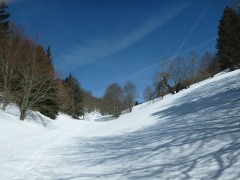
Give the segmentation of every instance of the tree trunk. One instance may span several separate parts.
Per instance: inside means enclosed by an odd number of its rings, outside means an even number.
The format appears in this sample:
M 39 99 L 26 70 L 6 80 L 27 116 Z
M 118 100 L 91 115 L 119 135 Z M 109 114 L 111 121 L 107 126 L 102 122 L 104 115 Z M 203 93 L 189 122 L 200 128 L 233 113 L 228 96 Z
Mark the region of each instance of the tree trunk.
M 3 98 L 3 102 L 2 109 L 4 112 L 6 109 L 7 104 L 5 100 Z
M 20 120 L 23 121 L 24 121 L 24 120 L 26 116 L 26 110 L 20 110 Z
M 3 97 L 2 108 L 4 112 L 6 109 L 7 104 L 8 106 L 8 98 L 5 92 L 6 92 L 5 90 Z

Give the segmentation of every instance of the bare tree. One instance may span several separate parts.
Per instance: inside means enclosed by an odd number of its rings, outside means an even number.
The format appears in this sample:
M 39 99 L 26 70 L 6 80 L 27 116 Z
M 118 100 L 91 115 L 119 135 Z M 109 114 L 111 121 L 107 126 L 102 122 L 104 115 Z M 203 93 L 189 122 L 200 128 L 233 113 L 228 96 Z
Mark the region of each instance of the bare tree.
M 143 95 L 145 102 L 150 101 L 152 101 L 154 98 L 154 91 L 152 87 L 150 86 L 149 86 L 145 88 L 143 94 Z
M 130 113 L 132 110 L 133 105 L 134 107 L 136 96 L 137 96 L 137 92 L 136 87 L 133 83 L 134 82 L 128 81 L 127 81 L 123 88 L 124 93 L 124 97 L 127 108 Z
M 170 71 L 169 69 L 171 76 L 170 74 L 172 81 L 173 79 L 175 91 L 177 93 L 182 89 L 183 89 L 185 85 L 184 86 L 184 82 L 187 78 L 187 70 L 185 62 L 183 58 L 179 56 L 175 58 L 172 62 L 170 66 Z
M 20 111 L 20 120 L 24 120 L 27 114 L 27 111 L 35 108 L 42 102 L 46 101 L 46 99 L 50 99 L 56 97 L 55 91 L 51 91 L 54 85 L 54 75 L 50 69 L 49 63 L 47 60 L 46 55 L 42 47 L 35 43 L 29 40 L 25 40 L 22 47 L 18 62 L 17 67 L 15 71 L 17 75 L 15 79 L 14 84 L 15 85 L 13 90 L 14 94 L 14 99 Z M 43 106 L 47 106 L 44 103 Z
M 11 100 L 11 88 L 13 81 L 14 77 L 15 79 L 14 69 L 16 66 L 16 62 L 20 53 L 20 48 L 21 50 L 23 36 L 22 34 L 22 30 L 18 28 L 14 25 L 12 24 L 8 34 L 5 34 L 5 37 L 1 36 L 0 43 L 0 77 L 1 75 L 0 82 L 0 89 L 2 93 L 3 100 L 2 105 L 4 111 L 7 105 Z
M 113 83 L 107 87 L 105 94 L 103 98 L 104 104 L 105 102 L 106 110 L 107 112 L 117 118 L 121 113 L 121 112 L 123 109 L 123 90 L 117 83 Z
M 206 52 L 202 57 L 200 60 L 199 64 L 198 77 L 199 80 L 202 80 L 206 78 L 211 76 L 209 72 L 208 73 L 208 68 L 214 56 L 209 52 Z
M 160 70 L 155 76 L 153 85 L 154 89 L 154 93 L 155 97 L 156 98 L 160 97 L 163 98 L 163 96 L 169 93 L 175 94 L 174 93 L 174 88 L 170 85 L 171 79 L 171 64 L 168 62 L 166 62 L 161 64 Z
M 197 72 L 196 74 L 197 65 L 196 67 L 197 63 L 198 57 L 196 53 L 192 52 L 191 52 L 188 60 L 189 64 L 189 67 L 188 68 L 190 71 L 188 75 L 188 79 L 190 84 L 194 84 L 192 83 L 196 82 L 196 76 Z
M 84 110 L 87 112 L 91 112 L 100 110 L 99 109 L 99 102 L 98 98 L 94 97 L 91 91 L 84 91 Z

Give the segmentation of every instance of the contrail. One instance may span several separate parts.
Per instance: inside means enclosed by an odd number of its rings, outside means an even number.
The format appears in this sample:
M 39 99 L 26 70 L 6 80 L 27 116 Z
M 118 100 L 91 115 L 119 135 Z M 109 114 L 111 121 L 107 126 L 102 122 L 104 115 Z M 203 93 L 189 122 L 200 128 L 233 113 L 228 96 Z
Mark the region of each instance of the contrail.
M 203 12 L 198 19 L 197 19 L 187 35 L 186 36 L 180 45 L 178 49 L 175 54 L 175 55 L 179 54 L 179 53 L 182 49 L 184 46 L 186 42 L 192 34 L 193 32 L 196 28 L 204 16 L 207 12 L 210 6 L 211 2 L 210 2 L 208 6 L 205 8 Z
M 197 45 L 187 50 L 175 55 L 160 62 L 152 65 L 135 73 L 129 76 L 128 77 L 128 78 L 133 77 L 137 75 L 141 74 L 155 67 L 167 62 L 168 61 L 169 61 L 180 55 L 183 55 L 188 53 L 194 50 L 195 49 L 196 49 L 215 40 L 216 40 L 217 36 L 216 36 L 212 38 Z M 125 77 L 124 79 L 126 79 Z

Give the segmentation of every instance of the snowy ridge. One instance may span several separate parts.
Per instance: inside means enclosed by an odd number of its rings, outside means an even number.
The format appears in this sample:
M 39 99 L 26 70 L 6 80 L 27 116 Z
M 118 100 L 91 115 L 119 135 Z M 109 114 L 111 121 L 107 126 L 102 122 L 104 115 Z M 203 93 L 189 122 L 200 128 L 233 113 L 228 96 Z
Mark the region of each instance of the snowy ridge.
M 12 105 L 7 113 L 0 110 L 0 167 L 1 179 L 75 179 L 185 179 L 227 179 L 231 180 L 240 178 L 240 98 L 240 70 L 228 73 L 221 73 L 212 78 L 193 85 L 189 88 L 174 95 L 167 95 L 162 100 L 158 99 L 153 103 L 148 102 L 135 107 L 132 113 L 125 114 L 115 120 L 108 117 L 102 117 L 96 113 L 87 114 L 85 121 L 81 120 L 76 121 L 61 113 L 56 121 L 50 121 L 38 113 L 48 129 L 31 121 L 19 122 L 17 112 Z

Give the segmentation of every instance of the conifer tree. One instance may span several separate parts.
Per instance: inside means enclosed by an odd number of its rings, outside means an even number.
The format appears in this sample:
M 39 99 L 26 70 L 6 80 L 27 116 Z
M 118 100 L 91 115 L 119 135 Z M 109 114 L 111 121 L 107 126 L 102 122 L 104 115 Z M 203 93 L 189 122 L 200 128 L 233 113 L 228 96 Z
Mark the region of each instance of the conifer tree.
M 53 61 L 52 56 L 51 49 L 49 45 L 46 52 L 46 55 L 50 64 L 50 65 L 54 70 L 52 59 Z
M 66 84 L 69 97 L 70 101 L 69 101 L 70 103 L 67 110 L 66 109 L 66 113 L 70 115 L 75 119 L 79 119 L 79 117 L 84 115 L 83 100 L 84 97 L 83 92 L 80 87 L 80 85 L 78 81 L 75 77 L 70 74 L 65 80 L 65 84 Z
M 240 59 L 240 19 L 239 17 L 233 9 L 227 6 L 222 17 L 220 21 L 218 29 L 219 29 L 218 33 L 217 48 L 218 52 L 217 53 L 221 69 L 224 70 L 228 68 L 230 68 L 230 70 L 233 70 L 239 67 Z
M 44 101 L 37 103 L 36 106 L 37 110 L 38 110 L 43 114 L 46 116 L 52 118 L 50 119 L 55 119 L 58 114 L 60 107 L 58 98 L 57 87 L 57 82 L 55 78 L 55 73 L 54 68 L 52 62 L 51 51 L 49 46 L 46 53 L 45 53 L 43 48 L 41 46 L 37 47 L 39 48 L 40 54 L 44 55 L 42 60 L 45 61 L 45 66 L 46 64 L 47 71 L 49 74 L 53 79 L 45 84 L 45 86 L 49 86 L 49 90 L 46 93 Z M 51 86 L 48 85 L 52 84 L 51 85 Z
M 0 35 L 4 35 L 8 32 L 9 28 L 9 22 L 8 18 L 10 17 L 10 14 L 6 12 L 6 8 L 8 8 L 8 7 L 5 3 L 4 1 L 0 1 Z

